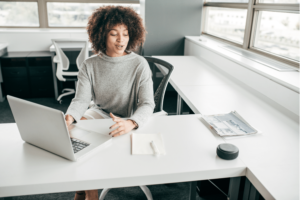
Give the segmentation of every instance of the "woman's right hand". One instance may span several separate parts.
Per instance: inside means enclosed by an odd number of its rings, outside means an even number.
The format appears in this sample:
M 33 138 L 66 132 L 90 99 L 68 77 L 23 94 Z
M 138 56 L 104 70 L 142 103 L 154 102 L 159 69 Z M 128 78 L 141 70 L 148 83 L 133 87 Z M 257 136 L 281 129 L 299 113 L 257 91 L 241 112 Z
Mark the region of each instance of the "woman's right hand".
M 70 115 L 66 115 L 65 118 L 66 124 L 69 130 L 70 125 L 74 122 L 74 118 Z

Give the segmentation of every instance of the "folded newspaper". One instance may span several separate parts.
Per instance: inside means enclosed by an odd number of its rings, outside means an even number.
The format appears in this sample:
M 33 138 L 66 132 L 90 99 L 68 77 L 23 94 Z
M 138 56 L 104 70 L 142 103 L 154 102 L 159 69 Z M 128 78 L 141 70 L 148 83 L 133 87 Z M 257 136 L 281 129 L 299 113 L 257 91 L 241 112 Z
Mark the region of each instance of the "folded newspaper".
M 210 115 L 203 115 L 202 117 L 206 123 L 208 123 L 211 129 L 213 129 L 218 135 L 223 136 L 242 136 L 259 133 L 258 132 L 255 128 L 254 128 L 241 117 L 236 111 L 232 111 L 232 112 L 226 114 Z

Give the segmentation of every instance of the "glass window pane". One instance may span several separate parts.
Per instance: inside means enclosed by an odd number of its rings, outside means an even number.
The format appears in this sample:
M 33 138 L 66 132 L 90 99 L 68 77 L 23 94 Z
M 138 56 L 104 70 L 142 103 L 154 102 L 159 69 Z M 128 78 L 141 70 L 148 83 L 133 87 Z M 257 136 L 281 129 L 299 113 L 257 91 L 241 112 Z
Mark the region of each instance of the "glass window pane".
M 0 4 L 0 26 L 29 26 L 38 27 L 39 25 L 38 9 L 37 2 L 11 2 L 1 1 Z
M 140 13 L 140 5 L 138 4 L 118 4 L 96 3 L 63 3 L 51 2 L 47 2 L 48 18 L 49 26 L 56 27 L 84 27 L 86 26 L 88 21 L 88 17 L 92 14 L 93 11 L 101 6 L 106 5 L 114 5 L 129 6 L 133 8 L 139 15 Z
M 268 52 L 282 56 L 299 61 L 299 54 L 300 26 L 300 14 L 288 13 L 273 12 L 267 11 L 260 11 L 259 13 L 258 20 L 257 29 L 254 42 L 254 47 L 264 50 Z
M 207 13 L 205 25 L 205 32 L 212 35 L 241 44 L 243 43 L 244 34 L 246 21 L 247 11 L 246 9 L 239 9 L 212 7 L 207 7 Z
M 259 3 L 273 3 L 288 4 L 295 4 L 300 3 L 300 0 L 259 0 Z

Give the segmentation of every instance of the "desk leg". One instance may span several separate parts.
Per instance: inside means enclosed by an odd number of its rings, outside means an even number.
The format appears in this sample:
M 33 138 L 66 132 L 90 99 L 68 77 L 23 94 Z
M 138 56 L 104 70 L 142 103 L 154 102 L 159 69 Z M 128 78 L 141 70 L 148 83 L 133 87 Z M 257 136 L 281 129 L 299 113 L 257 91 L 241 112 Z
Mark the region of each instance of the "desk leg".
M 230 200 L 238 200 L 238 198 L 240 183 L 241 177 L 233 177 L 235 178 L 230 178 L 229 191 L 228 195 Z
M 55 100 L 57 100 L 58 96 L 58 89 L 56 75 L 56 66 L 54 62 L 53 62 L 55 54 L 53 53 L 55 52 L 51 52 L 52 66 L 53 80 L 54 86 L 55 96 Z
M 181 115 L 182 111 L 182 105 L 183 107 L 182 103 L 182 99 L 178 93 L 177 102 L 177 108 L 176 115 Z
M 245 183 L 243 198 L 243 200 L 259 200 L 260 198 L 260 194 L 253 185 L 248 179 L 249 178 L 246 178 Z
M 251 186 L 251 184 L 247 177 L 246 176 L 244 190 L 243 196 L 243 200 L 248 200 Z
M 190 189 L 189 200 L 196 200 L 196 191 L 197 181 L 193 181 L 195 182 L 190 182 Z
M 249 196 L 249 200 L 259 200 L 260 196 L 259 192 L 257 191 L 255 187 L 251 184 L 250 195 Z

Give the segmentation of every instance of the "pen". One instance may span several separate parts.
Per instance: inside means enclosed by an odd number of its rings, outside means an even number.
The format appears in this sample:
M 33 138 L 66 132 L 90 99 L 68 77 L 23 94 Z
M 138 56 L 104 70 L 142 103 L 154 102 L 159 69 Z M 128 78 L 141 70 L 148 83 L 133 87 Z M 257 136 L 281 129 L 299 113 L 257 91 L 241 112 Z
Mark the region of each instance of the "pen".
M 155 143 L 153 142 L 155 141 L 151 141 L 150 144 L 154 152 L 154 155 L 157 156 L 160 154 L 158 149 Z

